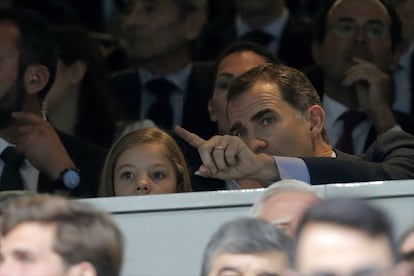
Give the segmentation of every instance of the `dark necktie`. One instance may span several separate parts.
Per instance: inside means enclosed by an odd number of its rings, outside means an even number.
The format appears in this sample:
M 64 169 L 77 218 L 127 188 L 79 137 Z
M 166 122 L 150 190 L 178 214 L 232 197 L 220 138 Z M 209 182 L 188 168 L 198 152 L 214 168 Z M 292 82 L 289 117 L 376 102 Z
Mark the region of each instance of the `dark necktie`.
M 259 30 L 254 30 L 244 34 L 241 38 L 241 40 L 253 42 L 257 44 L 259 44 L 266 47 L 274 38 L 273 36 L 266 32 Z
M 20 167 L 24 159 L 23 155 L 16 152 L 15 147 L 7 147 L 0 155 L 1 159 L 4 161 L 4 165 L 0 180 L 0 191 L 13 190 L 23 190 L 23 182 L 22 177 L 20 173 Z
M 175 85 L 169 81 L 163 78 L 159 78 L 151 81 L 145 86 L 157 97 L 154 103 L 150 108 L 147 114 L 147 118 L 152 120 L 157 126 L 167 129 L 171 129 L 172 125 L 173 113 L 172 107 L 170 101 L 170 96 L 173 91 L 177 89 Z
M 343 131 L 336 144 L 335 147 L 336 148 L 344 152 L 352 154 L 355 152 L 354 149 L 352 134 L 355 127 L 360 123 L 367 117 L 366 113 L 365 113 L 361 111 L 350 110 L 345 112 L 338 119 L 343 121 Z

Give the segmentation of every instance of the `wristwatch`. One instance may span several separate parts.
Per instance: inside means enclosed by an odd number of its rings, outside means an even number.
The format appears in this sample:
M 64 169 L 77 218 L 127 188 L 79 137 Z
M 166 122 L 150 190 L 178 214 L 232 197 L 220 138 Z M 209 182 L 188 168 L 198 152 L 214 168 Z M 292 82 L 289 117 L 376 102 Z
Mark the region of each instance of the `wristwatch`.
M 77 169 L 72 168 L 70 169 L 66 169 L 61 173 L 60 177 L 64 185 L 69 189 L 74 189 L 79 186 L 80 182 L 80 177 L 79 170 Z

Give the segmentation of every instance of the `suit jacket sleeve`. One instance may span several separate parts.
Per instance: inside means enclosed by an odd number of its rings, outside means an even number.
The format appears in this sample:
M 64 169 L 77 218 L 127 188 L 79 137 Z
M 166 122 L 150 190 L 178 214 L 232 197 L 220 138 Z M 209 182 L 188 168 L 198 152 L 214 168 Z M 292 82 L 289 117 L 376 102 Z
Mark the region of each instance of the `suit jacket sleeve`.
M 406 132 L 400 131 L 388 131 L 379 136 L 365 154 L 359 157 L 353 156 L 338 152 L 337 158 L 303 158 L 308 168 L 310 175 L 311 184 L 320 184 L 349 182 L 388 180 L 409 179 L 414 178 L 414 137 Z
M 99 184 L 101 170 L 106 156 L 107 150 L 74 137 L 60 132 L 58 132 L 59 137 L 76 166 L 80 171 L 81 182 L 77 188 L 71 190 L 65 187 L 61 181 L 51 181 L 45 174 L 41 173 L 39 175 L 38 188 L 38 192 L 42 193 L 61 194 L 76 198 L 91 197 L 96 197 Z

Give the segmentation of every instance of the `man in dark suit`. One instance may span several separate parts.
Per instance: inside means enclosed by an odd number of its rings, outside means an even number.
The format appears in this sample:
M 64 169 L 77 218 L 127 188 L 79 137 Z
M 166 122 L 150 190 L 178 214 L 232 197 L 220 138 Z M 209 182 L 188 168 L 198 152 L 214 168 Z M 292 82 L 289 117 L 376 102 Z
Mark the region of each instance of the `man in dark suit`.
M 47 22 L 44 18 L 33 12 L 14 10 L 0 10 L 0 57 L 2 69 L 0 75 L 0 166 L 1 173 L 0 190 L 6 190 L 25 189 L 39 192 L 56 193 L 79 197 L 96 196 L 99 180 L 100 168 L 105 156 L 105 151 L 92 145 L 85 143 L 65 134 L 57 133 L 47 120 L 43 101 L 55 78 L 57 63 L 57 54 L 56 45 Z
M 332 145 L 345 152 L 360 154 L 365 151 L 377 136 L 392 128 L 401 128 L 410 133 L 414 133 L 414 127 L 413 118 L 400 112 L 390 109 L 395 91 L 392 88 L 392 72 L 398 53 L 398 48 L 401 36 L 401 26 L 394 9 L 385 1 L 363 0 L 331 1 L 325 1 L 315 22 L 314 56 L 319 68 L 305 71 L 322 97 L 322 103 L 327 115 L 325 126 Z
M 275 181 L 290 178 L 301 180 L 311 184 L 400 179 L 409 179 L 414 177 L 414 137 L 401 130 L 389 130 L 381 134 L 364 156 L 350 156 L 332 148 L 324 129 L 325 113 L 317 93 L 310 82 L 302 72 L 283 65 L 266 64 L 252 69 L 234 79 L 228 93 L 228 116 L 231 135 L 213 137 L 206 141 L 182 128 L 176 127 L 177 133 L 190 144 L 198 149 L 203 163 L 199 168 L 199 174 L 209 177 L 214 177 L 227 180 L 251 179 L 257 181 L 264 187 Z
M 255 1 L 245 0 L 234 0 L 235 14 L 231 20 L 206 25 L 195 50 L 194 57 L 197 60 L 214 60 L 227 46 L 236 41 L 241 40 L 252 41 L 268 48 L 269 51 L 280 59 L 282 63 L 300 69 L 310 65 L 314 63 L 311 52 L 311 21 L 293 16 L 288 9 L 284 0 L 259 0 Z
M 216 126 L 210 121 L 207 107 L 212 85 L 212 67 L 208 64 L 192 63 L 190 49 L 193 41 L 197 38 L 204 24 L 206 17 L 206 1 L 200 0 L 181 1 L 177 0 L 156 0 L 152 1 L 140 0 L 130 4 L 123 18 L 123 31 L 127 45 L 128 58 L 135 67 L 129 70 L 115 73 L 110 79 L 112 86 L 114 101 L 124 113 L 119 119 L 127 121 L 150 119 L 158 126 L 168 130 L 177 124 L 181 124 L 207 138 L 216 133 Z

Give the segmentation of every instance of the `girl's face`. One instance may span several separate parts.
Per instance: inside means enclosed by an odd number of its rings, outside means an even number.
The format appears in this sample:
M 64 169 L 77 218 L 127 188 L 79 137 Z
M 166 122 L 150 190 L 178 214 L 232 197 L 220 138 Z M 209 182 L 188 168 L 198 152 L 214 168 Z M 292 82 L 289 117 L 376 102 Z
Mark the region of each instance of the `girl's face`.
M 165 155 L 166 149 L 164 145 L 156 143 L 152 144 L 146 144 L 133 146 L 121 154 L 116 162 L 114 170 L 114 180 L 113 178 L 115 196 L 137 195 L 175 193 L 177 186 L 177 174 L 173 163 Z

